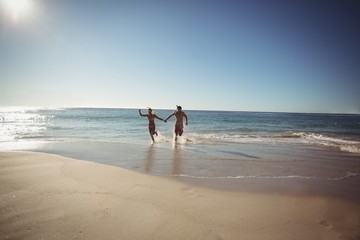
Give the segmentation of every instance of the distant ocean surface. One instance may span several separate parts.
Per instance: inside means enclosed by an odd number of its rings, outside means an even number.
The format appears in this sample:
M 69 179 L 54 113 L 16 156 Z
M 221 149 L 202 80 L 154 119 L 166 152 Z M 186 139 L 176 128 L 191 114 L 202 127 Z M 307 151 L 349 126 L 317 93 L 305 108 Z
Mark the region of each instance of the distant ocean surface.
M 156 127 L 159 134 L 155 144 L 151 144 L 147 118 L 140 117 L 137 109 L 73 108 L 40 109 L 36 108 L 0 108 L 0 151 L 21 150 L 51 153 L 108 164 L 157 175 L 196 178 L 303 178 L 323 179 L 331 181 L 349 178 L 360 175 L 360 115 L 247 112 L 203 111 L 185 111 L 189 118 L 189 125 L 185 127 L 185 132 L 176 145 L 173 141 L 173 133 L 174 117 L 166 123 L 156 120 Z M 175 110 L 155 110 L 156 114 L 164 119 Z

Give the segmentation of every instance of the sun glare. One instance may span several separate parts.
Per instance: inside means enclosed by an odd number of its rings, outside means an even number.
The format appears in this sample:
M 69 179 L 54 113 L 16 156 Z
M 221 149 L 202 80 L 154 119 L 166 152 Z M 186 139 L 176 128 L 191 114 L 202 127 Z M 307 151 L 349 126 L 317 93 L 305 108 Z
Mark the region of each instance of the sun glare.
M 17 19 L 19 16 L 20 15 L 25 13 L 29 8 L 29 1 L 27 0 L 3 0 L 4 3 L 7 8 L 10 12 L 12 12 L 14 18 Z

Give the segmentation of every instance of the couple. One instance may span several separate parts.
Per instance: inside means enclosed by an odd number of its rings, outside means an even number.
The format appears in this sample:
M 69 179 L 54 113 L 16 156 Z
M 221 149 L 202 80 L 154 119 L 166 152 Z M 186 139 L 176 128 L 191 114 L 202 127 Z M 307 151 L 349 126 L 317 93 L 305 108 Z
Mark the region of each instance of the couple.
M 174 116 L 176 117 L 176 121 L 174 129 L 175 137 L 175 141 L 177 141 L 177 136 L 182 136 L 183 132 L 183 120 L 184 116 L 186 120 L 186 125 L 188 125 L 188 119 L 186 113 L 182 111 L 182 107 L 181 106 L 177 106 L 177 110 L 168 116 L 165 120 L 161 118 L 154 114 L 153 110 L 150 108 L 148 108 L 148 114 L 142 114 L 140 109 L 139 112 L 140 116 L 145 117 L 147 117 L 149 121 L 149 132 L 153 142 L 155 142 L 153 134 L 154 135 L 158 135 L 155 128 L 155 118 L 156 118 L 165 122 L 166 123 L 168 119 Z

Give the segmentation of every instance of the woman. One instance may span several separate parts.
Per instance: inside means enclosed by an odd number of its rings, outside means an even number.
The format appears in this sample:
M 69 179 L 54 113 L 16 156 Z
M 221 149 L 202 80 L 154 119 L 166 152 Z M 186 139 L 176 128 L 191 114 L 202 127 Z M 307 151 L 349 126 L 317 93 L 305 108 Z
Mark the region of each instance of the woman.
M 139 112 L 140 116 L 145 117 L 147 117 L 149 122 L 149 131 L 152 141 L 155 142 L 153 134 L 154 135 L 158 135 L 156 131 L 155 122 L 155 118 L 156 118 L 165 122 L 165 120 L 159 117 L 155 114 L 151 108 L 148 108 L 148 114 L 142 114 L 140 109 Z

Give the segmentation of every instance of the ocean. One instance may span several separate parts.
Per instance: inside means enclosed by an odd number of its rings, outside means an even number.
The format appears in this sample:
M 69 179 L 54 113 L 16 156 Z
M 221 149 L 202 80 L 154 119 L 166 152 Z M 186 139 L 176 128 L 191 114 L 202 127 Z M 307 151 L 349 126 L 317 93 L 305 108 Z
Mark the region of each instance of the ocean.
M 339 181 L 360 175 L 360 115 L 338 114 L 275 113 L 261 112 L 205 111 L 184 110 L 189 118 L 189 125 L 185 126 L 184 135 L 175 143 L 173 138 L 174 116 L 166 123 L 156 120 L 158 135 L 155 139 L 156 143 L 152 144 L 148 131 L 148 123 L 147 118 L 139 116 L 138 109 L 82 108 L 0 108 L 0 151 L 32 151 L 48 153 L 108 164 L 155 175 L 200 179 L 318 179 L 328 181 Z M 156 114 L 164 119 L 175 110 L 155 110 Z M 141 111 L 146 114 L 146 108 Z

